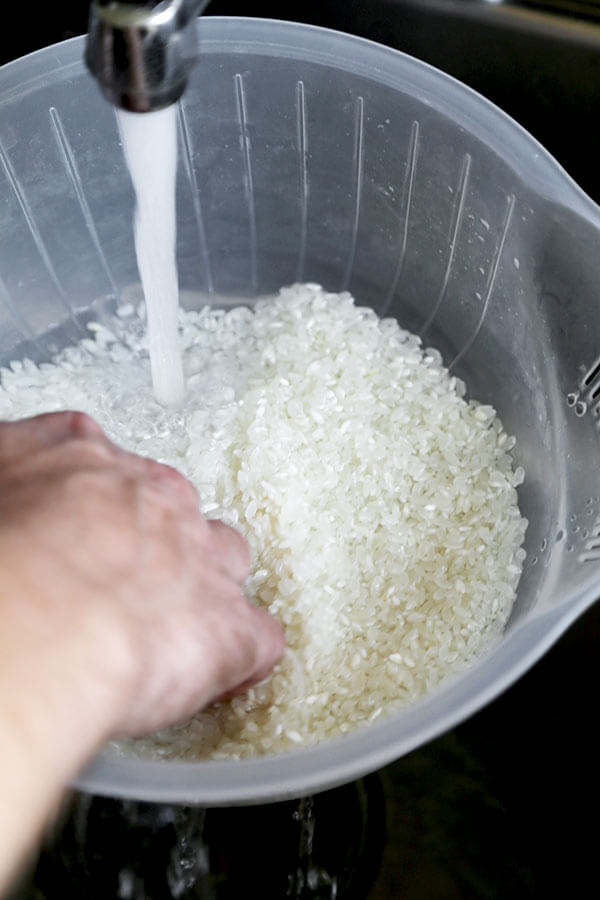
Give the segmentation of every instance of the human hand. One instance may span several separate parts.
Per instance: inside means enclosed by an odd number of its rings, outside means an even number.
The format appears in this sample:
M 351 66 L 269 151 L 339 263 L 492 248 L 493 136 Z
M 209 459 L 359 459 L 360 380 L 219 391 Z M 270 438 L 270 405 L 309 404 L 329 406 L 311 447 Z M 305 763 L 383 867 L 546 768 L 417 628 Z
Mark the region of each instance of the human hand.
M 95 421 L 81 413 L 55 413 L 13 423 L 0 423 L 0 627 L 9 628 L 15 637 L 12 648 L 3 648 L 12 657 L 13 669 L 26 679 L 31 669 L 50 656 L 52 673 L 61 671 L 55 647 L 71 668 L 73 703 L 96 717 L 97 739 L 118 735 L 136 735 L 169 725 L 222 696 L 264 679 L 283 653 L 284 637 L 280 625 L 264 611 L 249 604 L 242 589 L 251 566 L 246 540 L 228 526 L 202 518 L 195 489 L 176 470 L 122 451 L 109 441 Z

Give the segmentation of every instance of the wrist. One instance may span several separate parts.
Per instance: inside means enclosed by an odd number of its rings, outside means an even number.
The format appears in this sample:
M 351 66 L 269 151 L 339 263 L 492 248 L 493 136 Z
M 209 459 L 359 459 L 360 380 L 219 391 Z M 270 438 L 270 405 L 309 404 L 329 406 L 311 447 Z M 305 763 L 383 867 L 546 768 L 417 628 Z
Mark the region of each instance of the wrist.
M 0 891 L 17 869 L 48 819 L 57 808 L 64 788 L 111 732 L 113 716 L 119 716 L 119 697 L 127 680 L 127 654 L 101 624 L 78 614 L 67 624 L 36 615 L 6 576 L 6 568 L 0 565 L 0 759 L 3 765 L 0 780 Z
M 55 615 L 43 614 L 32 605 L 25 603 L 8 578 L 0 577 L 0 718 L 4 732 L 23 745 L 25 756 L 32 758 L 45 770 L 47 777 L 63 784 L 69 781 L 103 741 L 110 737 L 128 699 L 128 686 L 134 682 L 133 666 L 128 646 L 116 625 L 94 608 L 86 609 L 84 604 L 70 603 L 71 615 L 61 615 L 61 603 L 56 604 Z M 10 591 L 10 601 L 6 601 L 6 590 Z

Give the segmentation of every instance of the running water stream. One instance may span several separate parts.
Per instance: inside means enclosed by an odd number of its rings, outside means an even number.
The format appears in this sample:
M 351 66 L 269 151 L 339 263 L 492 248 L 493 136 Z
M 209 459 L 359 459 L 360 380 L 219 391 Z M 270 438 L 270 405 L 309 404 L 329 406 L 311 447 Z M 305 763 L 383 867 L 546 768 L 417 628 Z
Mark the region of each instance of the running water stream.
M 182 359 L 178 330 L 179 294 L 176 255 L 176 235 L 175 190 L 177 163 L 177 113 L 175 104 L 155 112 L 139 114 L 118 110 L 117 113 L 125 156 L 136 194 L 135 241 L 138 268 L 146 305 L 148 341 L 153 386 L 157 401 L 166 406 L 176 406 L 183 402 L 185 390 Z

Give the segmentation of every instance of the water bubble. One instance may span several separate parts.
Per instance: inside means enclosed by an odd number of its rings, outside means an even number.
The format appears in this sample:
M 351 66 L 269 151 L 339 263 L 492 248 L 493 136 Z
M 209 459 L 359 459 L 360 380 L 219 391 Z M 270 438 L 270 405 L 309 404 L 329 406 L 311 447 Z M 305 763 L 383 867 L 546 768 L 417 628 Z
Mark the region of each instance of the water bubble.
M 570 407 L 574 407 L 579 398 L 579 394 L 577 393 L 569 393 L 566 398 L 567 404 Z
M 587 403 L 581 400 L 576 403 L 574 408 L 575 414 L 579 417 L 584 416 L 587 411 Z

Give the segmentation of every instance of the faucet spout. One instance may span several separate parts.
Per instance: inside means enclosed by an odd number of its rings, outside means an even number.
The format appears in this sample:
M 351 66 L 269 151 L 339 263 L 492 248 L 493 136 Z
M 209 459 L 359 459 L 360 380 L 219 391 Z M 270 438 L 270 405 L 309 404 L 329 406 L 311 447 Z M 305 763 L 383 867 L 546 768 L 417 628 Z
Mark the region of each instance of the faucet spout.
M 151 112 L 170 105 L 178 100 L 184 91 L 197 55 L 195 19 L 205 10 L 209 0 L 125 0 L 92 0 L 85 52 L 85 63 L 105 96 L 114 106 L 135 112 Z

